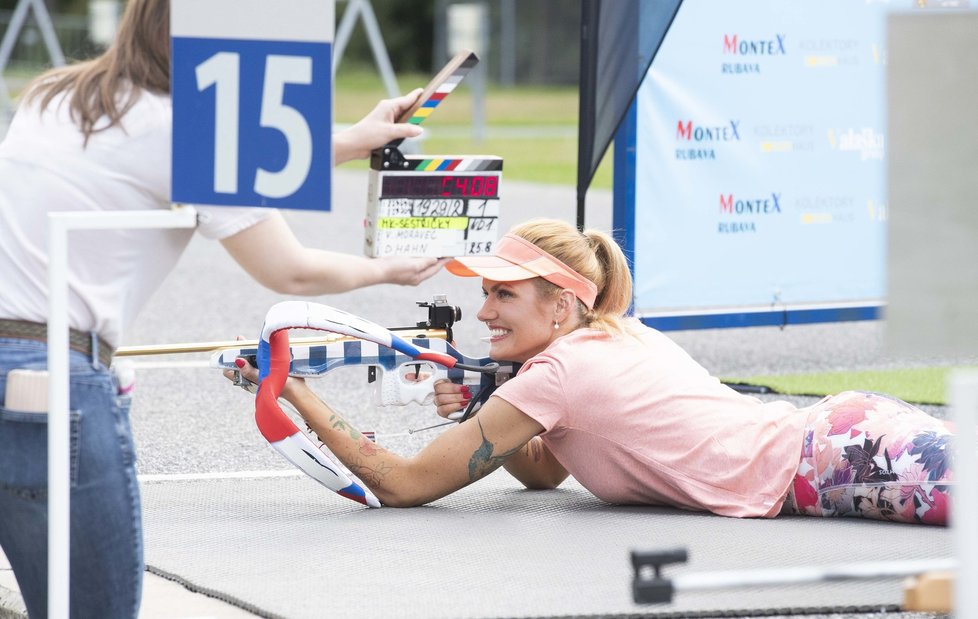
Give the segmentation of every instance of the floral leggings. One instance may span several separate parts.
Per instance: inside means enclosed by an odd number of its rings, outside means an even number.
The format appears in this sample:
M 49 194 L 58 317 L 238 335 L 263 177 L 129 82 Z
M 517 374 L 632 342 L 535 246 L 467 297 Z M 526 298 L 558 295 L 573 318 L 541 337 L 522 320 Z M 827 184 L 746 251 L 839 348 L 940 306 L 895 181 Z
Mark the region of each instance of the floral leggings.
M 949 512 L 949 496 L 954 477 L 950 463 L 951 456 L 949 444 L 954 435 L 948 424 L 903 401 L 880 394 L 850 391 L 826 398 L 810 408 L 799 467 L 781 513 L 827 516 L 860 516 L 874 519 L 933 524 L 947 524 Z

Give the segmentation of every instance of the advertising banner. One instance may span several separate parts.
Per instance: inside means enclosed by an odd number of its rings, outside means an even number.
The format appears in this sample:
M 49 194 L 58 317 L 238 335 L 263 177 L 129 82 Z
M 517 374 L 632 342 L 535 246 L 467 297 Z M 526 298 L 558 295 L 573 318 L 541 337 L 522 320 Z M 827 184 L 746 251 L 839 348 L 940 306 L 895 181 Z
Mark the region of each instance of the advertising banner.
M 786 3 L 780 0 L 718 2 L 685 0 L 648 72 L 628 118 L 616 137 L 616 229 L 626 227 L 634 264 L 636 313 L 658 328 L 695 328 L 877 318 L 885 291 L 887 198 L 885 193 L 886 117 L 885 103 L 886 15 L 898 8 L 893 1 L 814 0 Z

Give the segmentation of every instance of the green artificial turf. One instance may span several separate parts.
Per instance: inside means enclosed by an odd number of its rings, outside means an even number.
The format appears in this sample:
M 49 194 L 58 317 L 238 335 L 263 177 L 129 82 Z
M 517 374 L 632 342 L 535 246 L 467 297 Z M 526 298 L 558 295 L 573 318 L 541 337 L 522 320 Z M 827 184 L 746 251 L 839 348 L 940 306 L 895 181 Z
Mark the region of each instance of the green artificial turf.
M 525 85 L 505 87 L 489 83 L 485 95 L 485 139 L 478 141 L 472 135 L 473 97 L 467 83 L 463 82 L 421 126 L 429 132 L 420 144 L 423 154 L 464 155 L 480 154 L 500 156 L 504 158 L 504 179 L 575 186 L 577 175 L 577 138 L 579 102 L 577 86 L 539 86 Z M 387 96 L 380 78 L 372 68 L 342 67 L 336 73 L 334 92 L 334 119 L 339 124 L 353 124 L 374 107 L 378 100 Z M 590 184 L 594 189 L 611 189 L 613 181 L 613 153 L 610 147 Z M 402 91 L 424 86 L 431 76 L 426 74 L 400 74 L 397 81 Z M 367 162 L 351 162 L 343 165 L 348 169 L 367 169 Z
M 875 370 L 754 376 L 725 378 L 724 382 L 730 384 L 742 384 L 766 387 L 776 392 L 791 395 L 810 395 L 821 396 L 849 390 L 874 391 L 891 395 L 909 402 L 921 404 L 946 404 L 946 391 L 945 386 L 948 376 L 955 367 L 928 367 L 887 370 Z
M 473 96 L 468 84 L 463 82 L 422 126 L 430 130 L 420 145 L 421 153 L 451 155 L 481 154 L 499 156 L 504 158 L 504 179 L 575 186 L 577 177 L 577 138 L 579 101 L 577 85 L 557 86 L 522 85 L 505 87 L 490 82 L 487 86 L 484 103 L 485 139 L 477 141 L 472 134 Z M 356 122 L 371 110 L 379 100 L 387 97 L 383 82 L 374 68 L 349 64 L 340 67 L 335 76 L 333 107 L 335 124 L 346 125 Z M 590 184 L 595 189 L 611 189 L 613 181 L 613 153 L 610 147 Z M 3 74 L 15 100 L 34 73 L 8 69 Z M 432 75 L 401 73 L 397 78 L 399 88 L 404 92 L 426 84 Z M 363 160 L 346 163 L 343 168 L 367 170 L 368 163 Z

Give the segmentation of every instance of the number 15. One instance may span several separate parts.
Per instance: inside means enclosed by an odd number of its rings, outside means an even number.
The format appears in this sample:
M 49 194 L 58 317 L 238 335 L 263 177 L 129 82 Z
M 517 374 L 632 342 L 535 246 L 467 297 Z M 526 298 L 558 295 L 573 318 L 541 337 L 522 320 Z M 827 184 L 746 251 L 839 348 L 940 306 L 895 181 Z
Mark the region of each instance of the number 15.
M 312 135 L 305 118 L 299 111 L 283 102 L 285 84 L 309 85 L 312 81 L 312 58 L 300 56 L 268 55 L 266 59 L 265 74 L 260 116 L 260 126 L 276 129 L 282 133 L 288 143 L 288 159 L 281 170 L 271 171 L 261 168 L 257 170 L 254 187 L 256 193 L 273 198 L 282 198 L 290 195 L 302 187 L 309 173 L 312 160 Z M 196 69 L 197 88 L 200 92 L 215 86 L 214 185 L 214 191 L 218 193 L 238 194 L 238 137 L 240 82 L 240 55 L 232 52 L 219 52 L 198 65 Z

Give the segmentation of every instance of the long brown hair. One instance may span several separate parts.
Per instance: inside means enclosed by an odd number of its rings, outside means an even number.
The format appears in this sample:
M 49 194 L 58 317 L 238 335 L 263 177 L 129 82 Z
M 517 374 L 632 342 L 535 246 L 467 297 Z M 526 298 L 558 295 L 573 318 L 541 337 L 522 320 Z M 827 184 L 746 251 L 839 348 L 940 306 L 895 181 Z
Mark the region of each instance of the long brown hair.
M 552 219 L 534 219 L 512 228 L 509 232 L 536 245 L 594 283 L 599 291 L 593 309 L 589 311 L 583 303 L 578 302 L 578 310 L 584 325 L 610 332 L 623 330 L 622 320 L 632 303 L 632 278 L 627 259 L 619 246 L 609 234 L 591 228 L 580 232 L 571 224 L 564 221 Z M 560 288 L 538 277 L 539 285 L 550 293 L 557 294 Z
M 106 52 L 93 59 L 50 70 L 34 80 L 28 88 L 26 101 L 40 100 L 40 108 L 46 108 L 60 93 L 68 93 L 71 119 L 79 126 L 86 144 L 92 133 L 117 125 L 138 98 L 142 90 L 158 93 L 170 93 L 170 0 L 129 0 L 121 20 L 115 41 Z M 95 125 L 104 115 L 110 122 L 96 130 Z

